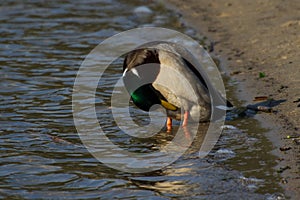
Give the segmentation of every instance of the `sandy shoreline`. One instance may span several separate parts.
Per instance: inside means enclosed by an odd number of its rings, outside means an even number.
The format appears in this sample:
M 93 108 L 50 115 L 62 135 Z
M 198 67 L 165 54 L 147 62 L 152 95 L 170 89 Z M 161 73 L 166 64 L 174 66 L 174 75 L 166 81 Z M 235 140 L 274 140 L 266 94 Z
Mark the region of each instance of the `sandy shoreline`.
M 243 100 L 247 103 L 251 103 L 255 96 L 267 96 L 276 100 L 287 100 L 276 107 L 276 113 L 260 115 L 259 120 L 272 130 L 268 134 L 276 149 L 275 154 L 283 160 L 279 162 L 278 167 L 288 166 L 292 169 L 285 170 L 282 174 L 283 179 L 286 180 L 282 185 L 285 190 L 287 195 L 295 199 L 300 198 L 300 145 L 291 139 L 285 139 L 289 136 L 300 136 L 300 92 L 300 15 L 300 3 L 296 0 L 285 1 L 277 0 L 272 0 L 262 1 L 258 0 L 252 1 L 216 0 L 211 1 L 197 0 L 189 0 L 185 1 L 175 0 L 168 0 L 167 5 L 181 14 L 184 22 L 203 35 L 208 37 L 214 44 L 214 50 L 212 53 L 221 60 L 221 63 L 233 80 L 237 81 L 239 89 L 236 93 L 239 99 Z M 280 147 L 292 147 L 287 151 L 279 151 Z

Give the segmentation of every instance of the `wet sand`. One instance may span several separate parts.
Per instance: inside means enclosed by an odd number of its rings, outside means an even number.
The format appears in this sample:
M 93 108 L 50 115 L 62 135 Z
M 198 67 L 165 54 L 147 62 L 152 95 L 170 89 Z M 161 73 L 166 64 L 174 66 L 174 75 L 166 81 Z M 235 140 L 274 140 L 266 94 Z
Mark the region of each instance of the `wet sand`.
M 299 199 L 300 195 L 300 140 L 295 139 L 295 137 L 300 137 L 300 37 L 300 5 L 298 0 L 283 1 L 281 0 L 264 0 L 245 1 L 223 0 L 203 1 L 205 0 L 188 0 L 184 1 L 176 0 L 168 0 L 167 5 L 172 9 L 177 11 L 182 17 L 183 22 L 194 29 L 202 35 L 206 35 L 214 45 L 212 55 L 220 59 L 222 66 L 233 81 L 237 83 L 237 90 L 235 95 L 246 104 L 253 103 L 253 99 L 258 96 L 265 96 L 278 100 L 287 100 L 274 108 L 276 112 L 270 114 L 262 113 L 258 117 L 263 126 L 267 127 L 271 130 L 267 135 L 274 144 L 274 153 L 279 157 L 277 169 L 286 168 L 282 173 L 282 185 L 285 190 L 287 195 L 294 199 Z

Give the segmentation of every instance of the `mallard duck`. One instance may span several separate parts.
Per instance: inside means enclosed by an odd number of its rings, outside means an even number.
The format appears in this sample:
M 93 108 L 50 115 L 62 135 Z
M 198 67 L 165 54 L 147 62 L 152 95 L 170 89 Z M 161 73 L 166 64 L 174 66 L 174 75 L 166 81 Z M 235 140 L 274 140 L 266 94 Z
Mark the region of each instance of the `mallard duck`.
M 168 131 L 172 129 L 172 119 L 182 120 L 182 126 L 186 127 L 189 121 L 205 122 L 210 120 L 211 112 L 211 99 L 207 85 L 202 76 L 190 62 L 185 58 L 190 58 L 191 54 L 186 50 L 173 43 L 165 42 L 152 42 L 141 46 L 126 55 L 123 64 L 123 78 L 125 86 L 130 94 L 133 103 L 139 108 L 145 111 L 149 111 L 152 106 L 158 103 L 166 109 L 167 117 L 167 129 Z

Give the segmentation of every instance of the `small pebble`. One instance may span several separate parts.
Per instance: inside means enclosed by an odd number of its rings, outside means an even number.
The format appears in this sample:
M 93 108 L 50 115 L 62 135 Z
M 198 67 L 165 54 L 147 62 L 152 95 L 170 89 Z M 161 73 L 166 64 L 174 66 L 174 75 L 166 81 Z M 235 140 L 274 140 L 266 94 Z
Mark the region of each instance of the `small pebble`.
M 293 141 L 296 145 L 300 145 L 300 139 L 293 139 Z
M 239 74 L 242 72 L 240 71 L 234 71 L 229 75 L 234 75 Z
M 298 99 L 293 101 L 293 103 L 297 103 L 300 102 L 300 98 L 298 98 Z
M 268 97 L 266 96 L 256 96 L 254 99 L 254 101 L 263 101 L 268 100 Z
M 280 147 L 280 149 L 279 147 L 280 151 L 287 151 L 293 148 L 289 147 Z
M 234 126 L 230 125 L 225 125 L 221 126 L 222 129 L 229 130 L 234 130 L 238 129 Z
M 290 166 L 284 166 L 286 167 L 281 167 L 276 171 L 279 173 L 281 173 L 288 169 L 292 169 L 291 168 Z
M 288 183 L 287 179 L 283 178 L 281 180 L 282 185 L 283 184 L 287 184 Z

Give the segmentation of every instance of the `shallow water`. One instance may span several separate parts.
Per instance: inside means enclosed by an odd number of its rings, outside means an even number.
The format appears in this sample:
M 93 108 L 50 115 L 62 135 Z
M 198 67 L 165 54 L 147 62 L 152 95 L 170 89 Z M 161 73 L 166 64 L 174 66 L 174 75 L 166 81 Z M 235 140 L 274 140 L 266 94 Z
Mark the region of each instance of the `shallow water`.
M 229 123 L 233 126 L 225 130 L 214 150 L 205 158 L 199 160 L 196 145 L 191 151 L 163 169 L 148 173 L 136 174 L 117 171 L 102 164 L 90 154 L 82 144 L 74 125 L 72 111 L 72 88 L 78 68 L 88 53 L 103 40 L 112 35 L 131 28 L 146 26 L 159 26 L 171 28 L 186 33 L 193 33 L 191 29 L 182 27 L 176 16 L 159 5 L 146 1 L 91 1 L 87 3 L 80 1 L 11 1 L 2 2 L 0 16 L 1 25 L 0 52 L 0 96 L 0 151 L 0 198 L 51 199 L 71 199 L 98 198 L 109 199 L 113 197 L 120 198 L 145 199 L 145 197 L 159 199 L 179 198 L 218 199 L 275 199 L 281 195 L 282 190 L 278 184 L 280 177 L 273 168 L 276 164 L 276 158 L 270 153 L 273 145 L 261 134 L 266 131 L 259 127 L 257 121 L 251 118 L 236 120 Z M 97 90 L 98 100 L 97 115 L 102 120 L 101 124 L 111 135 L 111 140 L 133 151 L 145 152 L 153 150 L 157 141 L 160 146 L 171 137 L 163 131 L 151 140 L 133 140 L 121 134 L 110 120 L 105 121 L 108 110 L 107 106 L 113 83 L 119 78 L 121 70 L 121 60 L 114 63 L 105 78 L 106 86 L 100 83 L 101 87 Z M 133 10 L 145 3 L 152 12 L 145 16 L 133 14 Z M 137 118 L 138 123 L 143 123 L 144 118 Z

